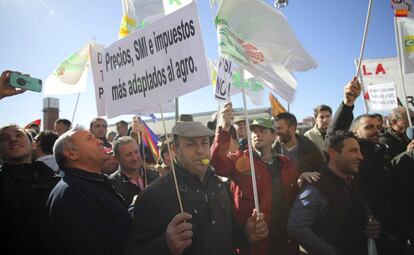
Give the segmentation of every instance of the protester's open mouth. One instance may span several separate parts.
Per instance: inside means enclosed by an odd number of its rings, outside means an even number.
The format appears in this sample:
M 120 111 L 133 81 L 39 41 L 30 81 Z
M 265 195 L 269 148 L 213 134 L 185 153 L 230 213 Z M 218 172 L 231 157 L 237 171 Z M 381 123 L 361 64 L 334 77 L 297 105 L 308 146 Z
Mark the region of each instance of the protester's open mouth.
M 19 149 L 23 147 L 24 146 L 22 146 L 18 144 L 14 144 L 16 145 L 12 145 L 11 148 L 13 150 Z

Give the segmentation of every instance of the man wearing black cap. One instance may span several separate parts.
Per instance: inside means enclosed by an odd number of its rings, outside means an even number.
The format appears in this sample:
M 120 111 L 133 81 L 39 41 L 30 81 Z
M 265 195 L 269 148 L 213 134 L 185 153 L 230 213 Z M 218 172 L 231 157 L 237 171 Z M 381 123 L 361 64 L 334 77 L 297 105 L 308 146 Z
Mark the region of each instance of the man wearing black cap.
M 199 122 L 187 121 L 189 122 L 178 122 L 173 128 L 174 141 L 172 147 L 175 153 L 174 169 L 175 169 L 179 192 L 182 202 L 184 213 L 180 213 L 179 201 L 177 195 L 174 178 L 171 172 L 157 180 L 145 190 L 138 199 L 133 212 L 134 218 L 128 241 L 124 249 L 124 254 L 180 254 L 184 253 L 189 254 L 232 254 L 237 242 L 247 238 L 252 242 L 258 242 L 267 236 L 267 227 L 263 220 L 263 215 L 254 213 L 245 226 L 245 231 L 240 231 L 233 220 L 233 216 L 230 199 L 224 185 L 212 171 L 209 165 L 210 153 L 209 136 L 213 135 L 213 131 L 204 126 Z

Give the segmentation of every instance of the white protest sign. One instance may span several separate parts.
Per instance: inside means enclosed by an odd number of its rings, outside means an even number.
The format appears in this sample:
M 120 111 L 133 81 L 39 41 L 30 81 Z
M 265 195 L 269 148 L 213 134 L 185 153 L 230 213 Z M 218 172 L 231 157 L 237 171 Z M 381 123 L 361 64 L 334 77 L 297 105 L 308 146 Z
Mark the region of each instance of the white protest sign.
M 90 45 L 90 51 L 92 70 L 93 77 L 95 88 L 95 92 L 97 111 L 97 116 L 106 116 L 105 97 L 105 92 L 103 86 L 104 76 L 103 69 L 102 52 L 105 46 L 94 43 Z M 135 114 L 147 114 L 151 113 L 160 112 L 160 108 L 159 104 L 155 104 L 144 109 L 141 109 L 129 112 Z M 175 105 L 174 100 L 170 100 L 161 104 L 161 109 L 165 112 L 175 112 Z
M 370 100 L 371 105 L 373 110 L 382 111 L 388 111 L 394 108 L 398 107 L 398 103 L 397 98 L 396 91 L 394 83 L 390 82 L 390 83 L 377 84 L 368 86 L 368 92 Z
M 221 56 L 220 55 L 219 60 L 218 69 L 216 82 L 215 95 L 215 100 L 225 102 L 230 100 L 231 90 L 232 79 L 233 67 L 234 66 L 231 61 L 226 59 Z
M 405 105 L 405 102 L 407 102 L 409 107 L 414 110 L 414 74 L 404 75 L 404 79 L 406 88 L 406 94 L 407 98 L 404 101 L 403 93 L 403 89 L 400 72 L 398 60 L 395 56 L 394 58 L 374 59 L 366 59 L 362 61 L 361 69 L 361 73 L 360 73 L 363 84 L 365 88 L 365 92 L 368 92 L 368 86 L 375 84 L 381 84 L 390 82 L 394 83 L 396 88 L 398 100 L 401 104 Z M 368 99 L 367 95 L 364 95 L 369 110 L 373 110 L 371 103 Z
M 211 83 L 204 51 L 196 4 L 192 3 L 169 15 L 141 29 L 134 32 L 128 36 L 115 42 L 104 49 L 104 83 L 106 111 L 109 118 L 143 109 L 147 109 L 205 86 Z
M 95 89 L 95 93 L 97 112 L 97 116 L 106 116 L 105 107 L 104 91 L 103 84 L 104 79 L 103 74 L 103 64 L 102 53 L 104 46 L 96 43 L 90 43 L 90 52 L 91 66 L 94 84 Z

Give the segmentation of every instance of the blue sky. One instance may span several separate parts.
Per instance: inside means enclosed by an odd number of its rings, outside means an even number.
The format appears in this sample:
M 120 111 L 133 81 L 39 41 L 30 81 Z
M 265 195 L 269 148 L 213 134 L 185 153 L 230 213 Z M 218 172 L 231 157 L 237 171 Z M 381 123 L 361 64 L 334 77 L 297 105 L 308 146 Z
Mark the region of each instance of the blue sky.
M 70 0 L 0 0 L 0 28 L 2 32 L 0 43 L 0 72 L 7 69 L 16 70 L 44 80 L 53 70 L 60 61 L 83 46 L 94 38 L 98 43 L 109 44 L 117 39 L 118 31 L 122 15 L 121 0 Z M 327 0 L 290 0 L 288 6 L 283 10 L 291 27 L 303 45 L 319 64 L 317 69 L 295 74 L 298 82 L 298 86 L 294 102 L 289 108 L 301 121 L 304 117 L 312 115 L 312 108 L 320 104 L 327 104 L 336 109 L 342 97 L 343 86 L 355 73 L 354 59 L 358 58 L 368 4 L 368 0 L 331 1 Z M 364 58 L 380 58 L 396 56 L 396 48 L 392 10 L 388 0 L 374 1 L 373 5 Z M 21 95 L 0 100 L 0 126 L 11 123 L 24 125 L 33 120 L 42 117 L 43 95 L 30 91 Z M 191 113 L 217 110 L 217 103 L 213 99 L 212 87 L 208 86 L 180 98 L 180 113 Z M 207 55 L 213 59 L 217 59 L 217 43 L 208 0 L 198 0 L 199 15 L 202 27 L 204 43 Z M 74 122 L 87 126 L 89 122 L 96 114 L 92 77 L 89 77 L 86 92 L 81 94 Z M 77 95 L 56 96 L 60 101 L 60 117 L 71 119 Z M 242 107 L 241 96 L 231 98 L 235 107 Z M 358 114 L 363 112 L 362 100 L 358 100 L 355 112 Z M 266 92 L 263 106 L 248 105 L 249 108 L 269 107 Z M 108 120 L 113 123 L 122 118 L 129 121 L 130 115 Z M 266 28 L 258 28 L 272 30 L 272 23 Z M 273 0 L 266 0 L 267 4 L 272 4 Z M 282 100 L 282 104 L 286 106 L 286 102 Z

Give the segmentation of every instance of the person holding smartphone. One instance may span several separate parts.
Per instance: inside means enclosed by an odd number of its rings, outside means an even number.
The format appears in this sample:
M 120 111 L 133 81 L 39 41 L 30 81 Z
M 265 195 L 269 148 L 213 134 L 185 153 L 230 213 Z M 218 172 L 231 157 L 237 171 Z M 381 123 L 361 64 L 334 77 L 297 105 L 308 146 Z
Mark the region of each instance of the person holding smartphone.
M 8 70 L 4 70 L 6 71 L 3 71 L 0 77 L 0 100 L 4 98 L 5 97 L 14 96 L 25 92 L 27 90 L 23 89 L 16 89 L 16 88 L 11 86 L 10 83 L 10 76 L 13 71 Z

